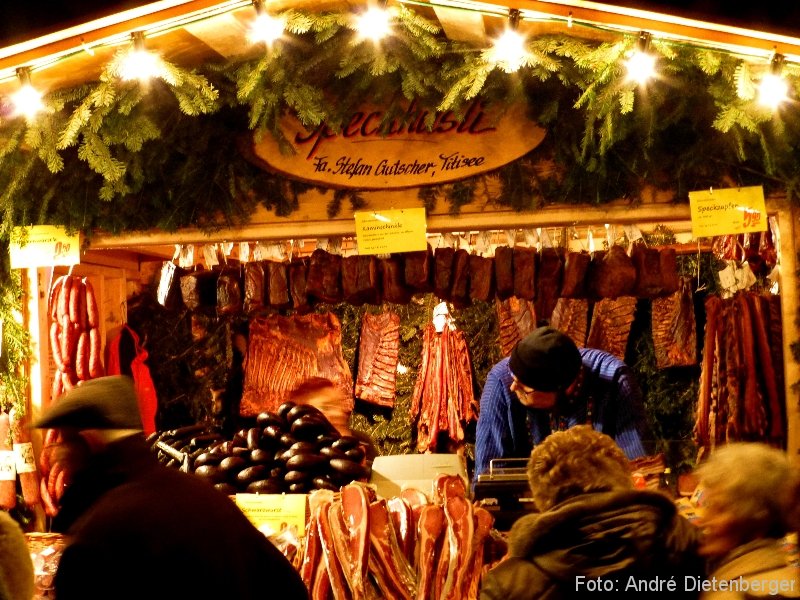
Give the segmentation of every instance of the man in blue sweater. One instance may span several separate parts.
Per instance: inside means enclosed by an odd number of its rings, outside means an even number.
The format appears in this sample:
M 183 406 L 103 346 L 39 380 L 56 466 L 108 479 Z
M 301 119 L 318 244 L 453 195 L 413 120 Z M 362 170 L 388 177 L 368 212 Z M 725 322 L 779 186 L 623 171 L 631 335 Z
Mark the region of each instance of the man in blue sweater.
M 553 431 L 566 429 L 578 424 L 588 424 L 613 438 L 629 460 L 647 455 L 642 441 L 646 426 L 641 391 L 629 367 L 614 355 L 598 349 L 578 348 L 569 336 L 551 327 L 539 327 L 516 344 L 510 355 L 496 364 L 488 374 L 480 401 L 480 414 L 477 422 L 475 476 L 489 471 L 490 460 L 501 458 L 528 458 L 533 447 Z

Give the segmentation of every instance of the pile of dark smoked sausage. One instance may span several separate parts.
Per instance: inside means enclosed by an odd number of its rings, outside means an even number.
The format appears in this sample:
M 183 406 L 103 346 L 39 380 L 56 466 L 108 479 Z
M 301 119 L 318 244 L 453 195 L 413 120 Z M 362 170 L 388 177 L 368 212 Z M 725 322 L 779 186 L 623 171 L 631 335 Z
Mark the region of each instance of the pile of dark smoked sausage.
M 196 425 L 153 433 L 148 439 L 152 449 L 163 463 L 203 477 L 224 493 L 305 493 L 314 489 L 338 490 L 344 484 L 369 477 L 369 468 L 365 463 L 365 450 L 356 437 L 340 435 L 317 407 L 285 401 L 275 412 L 265 412 L 258 414 L 254 427 L 244 428 L 235 433 L 231 439 L 225 439 L 222 433 L 204 425 Z

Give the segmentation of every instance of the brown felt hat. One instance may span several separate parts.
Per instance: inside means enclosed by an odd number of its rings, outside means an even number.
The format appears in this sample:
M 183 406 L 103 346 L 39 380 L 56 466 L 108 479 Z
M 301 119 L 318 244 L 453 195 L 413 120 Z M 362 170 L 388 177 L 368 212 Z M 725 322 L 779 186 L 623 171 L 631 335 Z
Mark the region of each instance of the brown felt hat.
M 551 327 L 539 327 L 526 336 L 516 344 L 510 355 L 509 366 L 512 373 L 522 384 L 535 390 L 546 392 L 554 392 L 568 387 L 578 376 L 581 365 L 581 356 L 576 345 L 569 336 Z
M 79 430 L 90 429 L 143 429 L 136 391 L 130 378 L 122 375 L 112 375 L 88 380 L 62 394 L 54 403 L 52 407 L 30 426 L 34 428 L 74 428 Z

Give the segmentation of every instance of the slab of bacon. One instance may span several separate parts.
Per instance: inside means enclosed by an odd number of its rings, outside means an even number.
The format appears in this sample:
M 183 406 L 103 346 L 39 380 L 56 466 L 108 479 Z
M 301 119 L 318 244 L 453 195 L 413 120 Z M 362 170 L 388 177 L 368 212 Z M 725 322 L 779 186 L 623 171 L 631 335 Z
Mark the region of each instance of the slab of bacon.
M 651 322 L 656 366 L 660 369 L 677 366 L 688 366 L 697 364 L 697 350 L 696 323 L 692 290 L 690 279 L 682 278 L 679 290 L 669 296 L 652 299 Z
M 512 296 L 504 300 L 496 299 L 495 304 L 499 326 L 499 342 L 503 356 L 508 356 L 516 343 L 537 327 L 537 319 L 534 302 Z
M 360 336 L 358 367 L 355 388 L 356 397 L 370 403 L 393 408 L 396 388 L 396 374 L 399 351 L 399 336 L 400 316 L 390 310 L 379 314 L 364 313 L 363 317 Z
M 261 412 L 275 412 L 280 404 L 286 400 L 289 392 L 301 382 L 312 376 L 326 377 L 337 383 L 342 390 L 348 404 L 344 408 L 351 411 L 353 407 L 352 375 L 342 353 L 341 328 L 338 318 L 332 313 L 285 316 L 277 315 L 251 319 L 247 349 L 244 365 L 244 383 L 240 409 L 241 416 L 254 416 Z
M 433 324 L 429 323 L 423 331 L 423 348 L 421 362 L 413 392 L 410 414 L 416 423 L 417 433 L 417 450 L 421 452 L 438 452 L 440 434 L 446 434 L 448 440 L 456 445 L 463 443 L 465 424 L 477 420 L 472 367 L 469 351 L 463 332 L 449 325 L 445 325 L 441 333 L 437 332 Z

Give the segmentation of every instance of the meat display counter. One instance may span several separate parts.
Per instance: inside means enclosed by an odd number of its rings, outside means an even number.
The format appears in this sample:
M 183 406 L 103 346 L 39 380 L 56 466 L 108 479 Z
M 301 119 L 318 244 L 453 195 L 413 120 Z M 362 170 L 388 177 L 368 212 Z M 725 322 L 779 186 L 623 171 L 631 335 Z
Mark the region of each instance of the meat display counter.
M 480 474 L 476 477 L 473 487 L 474 500 L 491 512 L 495 519 L 495 528 L 501 531 L 507 531 L 518 518 L 536 510 L 531 495 L 527 474 L 528 458 L 508 459 L 491 459 L 488 472 Z

